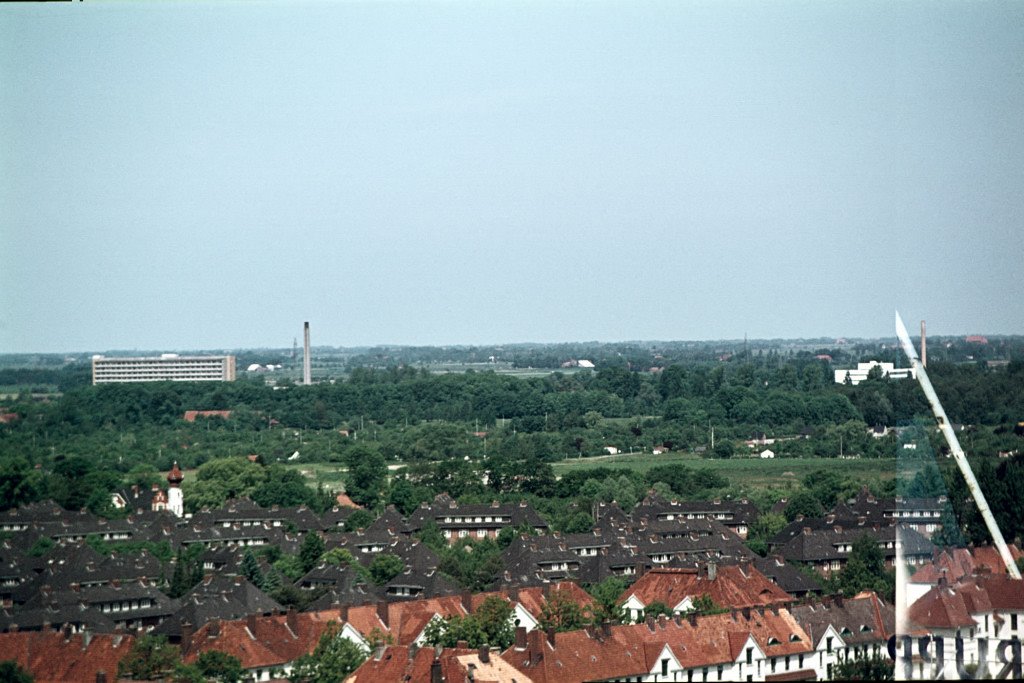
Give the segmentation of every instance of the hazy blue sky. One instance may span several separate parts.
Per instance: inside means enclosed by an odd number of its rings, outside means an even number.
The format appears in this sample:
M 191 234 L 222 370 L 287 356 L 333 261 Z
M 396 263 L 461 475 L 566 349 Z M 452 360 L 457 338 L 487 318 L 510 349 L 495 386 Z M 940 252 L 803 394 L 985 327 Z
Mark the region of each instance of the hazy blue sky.
M 892 310 L 899 307 L 912 329 L 925 317 L 933 334 L 1024 332 L 1024 2 L 622 2 L 429 2 L 95 3 L 0 6 L 0 352 L 289 346 L 309 319 L 315 344 L 457 344 L 538 341 L 893 335 Z

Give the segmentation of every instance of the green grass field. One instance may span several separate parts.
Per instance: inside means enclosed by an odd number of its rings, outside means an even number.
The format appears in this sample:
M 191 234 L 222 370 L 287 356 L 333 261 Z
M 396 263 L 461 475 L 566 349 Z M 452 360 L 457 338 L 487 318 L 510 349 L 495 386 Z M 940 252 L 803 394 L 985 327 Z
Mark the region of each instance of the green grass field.
M 644 471 L 654 466 L 678 464 L 694 469 L 709 469 L 729 479 L 730 485 L 722 494 L 734 497 L 749 497 L 757 500 L 776 499 L 790 495 L 801 489 L 804 477 L 819 471 L 834 471 L 857 484 L 879 485 L 897 478 L 896 459 L 854 459 L 848 460 L 815 458 L 762 460 L 757 458 L 707 459 L 691 454 L 673 453 L 657 456 L 645 453 L 563 460 L 553 464 L 555 475 L 560 476 L 572 471 L 605 467 Z M 286 464 L 299 471 L 311 485 L 322 482 L 329 488 L 341 489 L 345 470 L 337 463 L 296 463 Z M 403 466 L 391 464 L 392 473 Z
M 673 453 L 661 455 L 642 453 L 564 460 L 554 464 L 556 476 L 575 470 L 603 467 L 623 468 L 638 471 L 645 471 L 653 466 L 679 464 L 695 469 L 708 469 L 720 474 L 730 481 L 730 494 L 735 495 L 754 495 L 760 492 L 776 492 L 781 495 L 798 490 L 804 477 L 820 470 L 835 471 L 855 481 L 867 484 L 880 483 L 896 479 L 896 459 L 852 459 L 848 460 L 811 458 L 772 459 L 746 458 L 719 459 L 703 458 L 693 454 Z

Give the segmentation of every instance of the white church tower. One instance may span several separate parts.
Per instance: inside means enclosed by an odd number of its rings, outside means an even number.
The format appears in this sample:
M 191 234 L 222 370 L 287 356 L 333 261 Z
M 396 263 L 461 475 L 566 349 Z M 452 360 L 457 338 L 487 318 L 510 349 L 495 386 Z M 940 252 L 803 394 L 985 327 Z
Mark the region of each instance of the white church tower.
M 169 485 L 168 492 L 168 510 L 177 516 L 182 517 L 184 513 L 183 504 L 183 496 L 180 485 L 183 480 L 183 474 L 175 461 L 173 467 L 167 477 Z

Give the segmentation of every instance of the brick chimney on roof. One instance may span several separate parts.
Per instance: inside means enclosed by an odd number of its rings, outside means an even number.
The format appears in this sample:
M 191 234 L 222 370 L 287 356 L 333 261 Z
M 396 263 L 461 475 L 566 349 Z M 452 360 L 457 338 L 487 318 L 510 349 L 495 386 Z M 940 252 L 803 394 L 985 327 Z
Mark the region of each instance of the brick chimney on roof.
M 286 614 L 286 622 L 291 631 L 297 635 L 298 627 L 298 622 L 297 613 L 293 605 L 288 610 Z
M 529 654 L 529 659 L 531 663 L 538 663 L 543 657 L 544 652 L 545 634 L 541 629 L 537 628 L 527 633 L 527 650 Z
M 187 653 L 190 647 L 192 638 L 195 631 L 193 624 L 187 620 L 181 620 L 181 648 L 183 654 Z
M 515 630 L 515 638 L 514 645 L 517 650 L 525 650 L 527 647 L 527 629 L 522 626 L 517 626 Z

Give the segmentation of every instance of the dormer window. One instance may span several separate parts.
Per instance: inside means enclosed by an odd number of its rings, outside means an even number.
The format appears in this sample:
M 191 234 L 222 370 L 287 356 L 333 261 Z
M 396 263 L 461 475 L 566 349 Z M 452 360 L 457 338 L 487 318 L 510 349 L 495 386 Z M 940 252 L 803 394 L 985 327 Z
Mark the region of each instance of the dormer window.
M 773 636 L 768 639 L 767 643 L 770 647 L 772 645 L 776 645 L 781 644 L 779 640 Z

